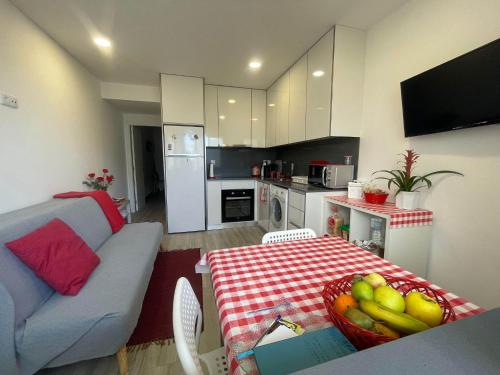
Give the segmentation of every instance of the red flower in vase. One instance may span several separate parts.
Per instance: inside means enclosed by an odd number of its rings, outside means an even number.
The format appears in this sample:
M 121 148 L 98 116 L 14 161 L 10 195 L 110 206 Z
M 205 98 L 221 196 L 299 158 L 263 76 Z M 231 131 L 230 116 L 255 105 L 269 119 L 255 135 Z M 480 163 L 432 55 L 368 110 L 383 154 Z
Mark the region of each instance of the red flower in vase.
M 110 176 L 106 176 L 106 181 L 109 183 L 111 183 L 114 179 L 113 175 L 108 175 Z
M 99 182 L 100 182 L 104 181 L 104 177 L 103 177 L 100 176 L 95 179 Z
M 110 171 L 106 168 L 105 168 L 101 171 L 105 174 L 109 172 Z
M 89 173 L 88 176 L 90 178 L 94 178 L 95 177 L 95 173 Z

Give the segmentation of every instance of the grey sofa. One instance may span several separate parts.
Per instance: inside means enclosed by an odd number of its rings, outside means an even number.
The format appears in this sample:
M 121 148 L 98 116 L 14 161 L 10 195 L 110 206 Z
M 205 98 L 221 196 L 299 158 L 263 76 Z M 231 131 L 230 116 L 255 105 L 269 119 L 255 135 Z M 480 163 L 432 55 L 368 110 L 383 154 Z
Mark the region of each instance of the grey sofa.
M 162 224 L 158 223 L 126 224 L 117 234 L 112 234 L 110 226 L 101 209 L 92 198 L 54 200 L 9 213 L 0 215 L 0 374 L 32 374 L 42 368 L 59 366 L 79 361 L 121 353 L 119 359 L 125 359 L 123 348 L 136 326 L 163 232 Z M 26 234 L 56 217 L 70 225 L 98 255 L 101 261 L 77 296 L 64 296 L 57 293 L 41 280 L 3 244 Z

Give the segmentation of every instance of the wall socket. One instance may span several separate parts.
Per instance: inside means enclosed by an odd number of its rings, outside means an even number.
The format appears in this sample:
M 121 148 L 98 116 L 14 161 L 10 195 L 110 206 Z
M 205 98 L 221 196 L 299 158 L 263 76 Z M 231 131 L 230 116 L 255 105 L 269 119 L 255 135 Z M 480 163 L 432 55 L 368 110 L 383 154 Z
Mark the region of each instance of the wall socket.
M 8 107 L 14 108 L 18 108 L 18 103 L 17 98 L 14 97 L 9 95 L 4 94 L 0 94 L 0 104 L 1 104 Z

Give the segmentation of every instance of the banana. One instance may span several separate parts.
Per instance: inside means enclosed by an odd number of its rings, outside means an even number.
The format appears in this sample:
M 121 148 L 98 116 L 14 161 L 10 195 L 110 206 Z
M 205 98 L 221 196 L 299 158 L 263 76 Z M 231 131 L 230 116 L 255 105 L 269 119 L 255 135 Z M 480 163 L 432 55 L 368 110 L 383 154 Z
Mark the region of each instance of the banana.
M 402 333 L 410 334 L 426 330 L 430 328 L 428 325 L 421 321 L 416 319 L 405 313 L 401 313 L 390 310 L 371 300 L 361 300 L 359 303 L 361 310 L 377 321 L 381 321 L 390 327 Z

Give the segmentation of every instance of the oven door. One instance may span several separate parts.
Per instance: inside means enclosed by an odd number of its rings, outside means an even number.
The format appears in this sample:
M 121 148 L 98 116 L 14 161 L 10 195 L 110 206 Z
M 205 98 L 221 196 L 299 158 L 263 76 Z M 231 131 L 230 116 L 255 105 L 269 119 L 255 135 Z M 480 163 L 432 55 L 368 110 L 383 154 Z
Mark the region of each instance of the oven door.
M 222 223 L 246 221 L 254 221 L 254 189 L 236 189 L 234 190 L 221 190 L 222 219 Z
M 325 186 L 326 184 L 325 177 L 326 169 L 327 169 L 325 165 L 310 164 L 309 167 L 308 179 L 308 183 L 321 186 Z

